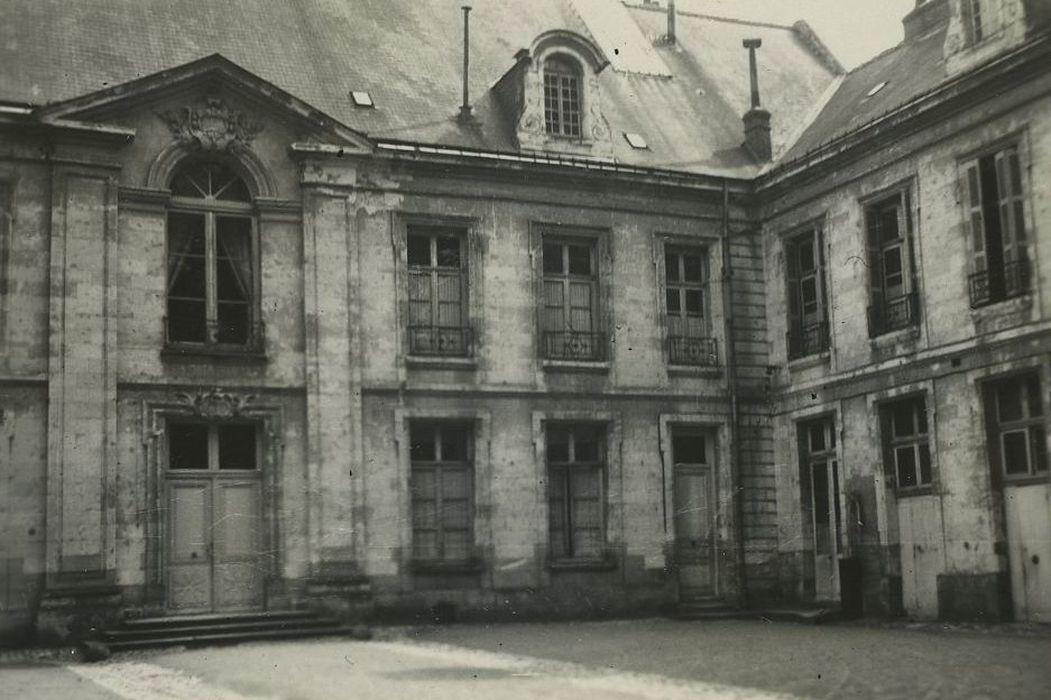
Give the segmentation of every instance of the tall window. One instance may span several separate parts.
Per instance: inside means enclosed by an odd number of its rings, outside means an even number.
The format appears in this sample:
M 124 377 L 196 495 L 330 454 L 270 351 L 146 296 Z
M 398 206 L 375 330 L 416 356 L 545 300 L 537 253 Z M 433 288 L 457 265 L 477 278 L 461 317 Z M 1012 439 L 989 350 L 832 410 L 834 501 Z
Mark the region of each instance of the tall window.
M 710 337 L 710 324 L 707 318 L 708 290 L 707 250 L 698 247 L 666 247 L 665 252 L 665 311 L 667 320 L 669 361 L 673 364 L 704 365 L 714 365 L 718 363 L 717 351 L 714 339 Z
M 1023 478 L 1045 473 L 1048 469 L 1048 454 L 1039 376 L 1036 371 L 992 382 L 986 388 L 986 409 L 990 430 L 990 454 L 995 477 L 1008 480 Z
M 1021 165 L 1017 145 L 1012 145 L 996 152 L 983 155 L 962 165 L 966 179 L 967 207 L 973 269 L 969 282 L 971 307 L 978 307 L 1025 294 L 1030 288 L 1030 268 L 1028 252 L 1028 238 L 1025 223 Z
M 561 238 L 544 235 L 542 258 L 543 282 L 543 303 L 541 311 L 542 356 L 549 359 L 600 361 L 605 359 L 606 349 L 605 337 L 600 328 L 597 302 L 599 281 L 596 240 L 588 238 Z
M 469 356 L 472 351 L 472 336 L 468 321 L 467 297 L 468 293 L 467 265 L 465 232 L 461 229 L 447 227 L 411 225 L 407 231 L 407 244 L 409 299 L 409 352 L 414 355 Z
M 787 341 L 789 358 L 797 358 L 827 350 L 830 343 L 825 298 L 824 264 L 820 230 L 814 229 L 785 240 L 787 274 L 788 328 Z
M 918 306 L 913 279 L 913 270 L 911 232 L 911 221 L 909 213 L 909 199 L 907 193 L 899 193 L 866 207 L 865 216 L 868 244 L 869 268 L 871 291 L 871 304 L 869 308 L 869 321 L 870 335 L 874 336 L 913 325 L 918 322 Z
M 551 135 L 578 138 L 582 136 L 581 119 L 581 77 L 579 67 L 570 59 L 554 55 L 546 60 L 543 67 L 544 79 L 544 99 L 546 132 Z
M 251 196 L 245 183 L 225 165 L 208 161 L 190 161 L 176 173 L 171 183 L 172 198 L 167 220 L 167 340 L 170 345 L 194 346 L 236 349 L 259 349 L 262 339 L 261 328 L 257 322 L 254 251 L 254 228 L 251 213 Z
M 915 397 L 889 402 L 881 407 L 881 418 L 886 471 L 893 476 L 896 489 L 907 489 L 932 484 L 932 476 L 928 429 L 925 401 L 923 397 Z
M 413 558 L 420 561 L 465 562 L 473 556 L 473 487 L 471 426 L 467 424 L 422 422 L 415 421 L 410 424 L 410 442 L 412 510 Z
M 166 427 L 168 443 L 168 466 L 170 470 L 249 471 L 258 469 L 257 425 L 250 423 L 211 423 L 199 421 L 171 420 Z
M 550 555 L 553 559 L 574 558 L 596 559 L 605 555 L 605 503 L 604 499 L 605 463 L 605 430 L 599 425 L 549 425 L 546 431 L 549 509 L 549 537 Z
M 998 11 L 998 0 L 962 0 L 962 10 L 969 42 L 973 44 L 979 43 L 997 31 L 999 22 Z

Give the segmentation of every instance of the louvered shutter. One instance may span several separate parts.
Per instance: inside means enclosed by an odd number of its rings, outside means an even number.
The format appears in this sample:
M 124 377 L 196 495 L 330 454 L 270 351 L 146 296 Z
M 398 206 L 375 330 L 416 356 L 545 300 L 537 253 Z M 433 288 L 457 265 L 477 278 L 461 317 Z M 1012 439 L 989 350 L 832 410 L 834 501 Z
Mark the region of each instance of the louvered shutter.
M 988 268 L 987 259 L 985 230 L 982 203 L 978 160 L 966 163 L 964 189 L 966 196 L 965 208 L 966 214 L 966 224 L 974 272 L 986 272 Z
M 788 326 L 791 340 L 790 341 L 789 354 L 791 355 L 798 351 L 801 341 L 800 334 L 802 323 L 801 296 L 798 253 L 799 244 L 791 241 L 786 247 L 787 297 Z
M 881 234 L 879 211 L 877 207 L 868 207 L 866 211 L 866 222 L 870 284 L 871 307 L 870 312 L 870 335 L 876 335 L 882 331 L 884 314 L 883 272 L 882 259 Z

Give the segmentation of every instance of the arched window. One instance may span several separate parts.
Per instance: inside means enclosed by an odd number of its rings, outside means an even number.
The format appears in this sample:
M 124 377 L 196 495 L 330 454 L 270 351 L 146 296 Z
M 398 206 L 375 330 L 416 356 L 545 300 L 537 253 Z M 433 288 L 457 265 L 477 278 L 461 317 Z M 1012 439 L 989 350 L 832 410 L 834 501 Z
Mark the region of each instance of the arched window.
M 556 55 L 546 59 L 544 63 L 544 99 L 546 132 L 550 135 L 581 138 L 581 72 L 578 66 L 572 59 Z
M 170 184 L 172 195 L 167 221 L 167 306 L 166 329 L 168 347 L 180 350 L 207 349 L 242 351 L 258 350 L 262 337 L 257 319 L 256 289 L 255 232 L 250 191 L 244 180 L 225 164 L 213 160 L 193 159 L 184 163 L 175 171 Z

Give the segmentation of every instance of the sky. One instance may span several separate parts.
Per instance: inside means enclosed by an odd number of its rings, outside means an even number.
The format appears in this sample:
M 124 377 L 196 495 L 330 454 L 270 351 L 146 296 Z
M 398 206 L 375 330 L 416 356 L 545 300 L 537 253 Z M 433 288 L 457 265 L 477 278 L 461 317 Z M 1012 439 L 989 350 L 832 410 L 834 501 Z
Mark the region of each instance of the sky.
M 903 37 L 901 20 L 915 5 L 915 0 L 676 0 L 677 9 L 719 16 L 789 25 L 800 19 L 807 21 L 819 37 L 845 67 L 849 70 L 900 42 Z M 661 0 L 663 6 L 668 0 Z

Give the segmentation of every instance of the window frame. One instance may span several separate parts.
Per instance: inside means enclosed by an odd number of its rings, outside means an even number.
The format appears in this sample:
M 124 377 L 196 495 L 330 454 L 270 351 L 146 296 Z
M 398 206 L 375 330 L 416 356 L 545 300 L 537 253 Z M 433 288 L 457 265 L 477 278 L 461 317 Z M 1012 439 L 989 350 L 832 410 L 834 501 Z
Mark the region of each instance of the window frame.
M 409 457 L 410 530 L 411 560 L 417 568 L 440 567 L 472 567 L 477 560 L 475 448 L 475 424 L 468 420 L 423 418 L 412 417 L 407 422 Z M 465 555 L 460 557 L 446 557 L 445 524 L 442 517 L 442 504 L 447 497 L 444 490 L 445 477 L 448 472 L 461 472 L 467 492 L 460 500 L 465 501 L 466 515 L 466 536 Z M 436 556 L 423 556 L 417 551 L 418 539 L 417 532 L 423 529 L 418 525 L 416 508 L 419 489 L 416 476 L 424 471 L 431 471 L 434 476 L 434 495 L 432 499 L 435 504 L 435 542 Z M 441 454 L 443 429 L 453 429 L 461 431 L 465 439 L 463 460 L 448 460 Z M 413 437 L 416 430 L 432 430 L 435 458 L 431 460 L 416 459 L 412 455 L 412 448 L 416 441 Z
M 564 52 L 556 51 L 544 56 L 541 65 L 541 83 L 544 118 L 544 133 L 549 137 L 568 140 L 581 141 L 584 137 L 584 118 L 586 112 L 584 102 L 584 71 L 579 60 Z M 573 93 L 568 96 L 564 93 L 568 88 Z M 553 78 L 555 83 L 553 86 L 548 78 Z
M 604 562 L 610 558 L 608 537 L 609 517 L 609 474 L 608 451 L 609 430 L 606 424 L 599 422 L 571 421 L 550 421 L 545 426 L 544 434 L 545 448 L 545 476 L 548 485 L 546 499 L 548 514 L 548 534 L 547 543 L 549 563 Z M 578 515 L 573 506 L 574 497 L 574 473 L 585 471 L 593 476 L 596 485 L 597 495 L 593 500 L 597 501 L 598 524 L 577 525 Z M 576 529 L 599 530 L 599 547 L 597 552 L 576 553 L 574 543 Z M 597 449 L 596 460 L 576 459 L 576 446 L 579 438 L 588 433 L 594 438 Z M 567 459 L 559 461 L 552 460 L 550 450 L 552 432 L 563 431 L 567 434 Z M 560 483 L 561 495 L 561 544 L 557 555 L 554 541 L 556 529 L 552 527 L 555 509 L 553 496 L 555 483 Z
M 1002 31 L 1001 12 L 1002 8 L 1000 0 L 963 0 L 961 9 L 963 17 L 968 46 L 977 46 L 988 41 Z
M 880 402 L 879 411 L 884 473 L 899 496 L 926 494 L 931 492 L 936 482 L 934 461 L 930 446 L 934 431 L 932 417 L 927 409 L 926 394 L 920 393 L 891 398 Z M 914 484 L 903 484 L 901 468 L 898 459 L 899 450 L 911 449 L 913 458 Z M 909 408 L 912 433 L 899 435 L 897 431 L 896 409 Z M 923 453 L 926 449 L 926 480 L 923 471 Z
M 828 309 L 827 269 L 825 258 L 823 226 L 815 222 L 795 230 L 783 238 L 786 310 L 786 353 L 789 361 L 826 353 L 831 348 L 831 339 Z M 819 318 L 811 323 L 804 323 L 803 309 L 806 304 L 803 294 L 804 280 L 814 279 L 816 314 Z M 805 277 L 796 266 L 803 239 L 811 237 L 810 247 L 815 267 Z M 808 334 L 812 334 L 813 341 L 807 342 Z M 793 312 L 794 304 L 799 312 Z
M 227 419 L 219 420 L 174 414 L 167 416 L 165 423 L 165 454 L 163 471 L 172 476 L 185 476 L 189 477 L 205 475 L 250 476 L 261 474 L 264 468 L 263 436 L 265 431 L 261 421 L 248 419 Z M 207 466 L 203 468 L 176 468 L 172 466 L 173 448 L 173 428 L 179 425 L 191 425 L 204 427 L 207 432 L 206 443 Z M 223 468 L 221 460 L 220 429 L 232 426 L 251 426 L 254 432 L 255 456 L 255 466 L 250 469 Z
M 968 290 L 972 309 L 989 306 L 1015 298 L 1031 295 L 1033 291 L 1032 261 L 1036 259 L 1036 233 L 1030 221 L 1031 209 L 1027 202 L 1031 185 L 1028 180 L 1025 140 L 1021 135 L 1015 135 L 984 148 L 961 159 L 959 165 L 963 226 L 969 258 Z M 990 237 L 995 237 L 997 245 L 990 245 Z
M 406 276 L 408 310 L 406 316 L 407 352 L 410 357 L 471 358 L 474 354 L 473 326 L 471 322 L 471 285 L 470 226 L 461 223 L 409 220 L 405 224 Z M 458 270 L 459 306 L 460 326 L 446 326 L 441 324 L 440 276 L 453 269 Z M 414 275 L 424 272 L 429 275 L 430 313 L 432 321 L 427 327 L 413 323 L 413 304 L 419 301 L 413 298 Z M 455 238 L 459 247 L 459 266 L 455 268 L 441 265 L 438 259 L 438 242 L 439 238 Z M 426 267 L 409 261 L 410 240 L 415 236 L 427 236 L 429 241 L 430 261 Z M 427 341 L 419 344 L 417 333 L 423 333 Z
M 195 168 L 217 165 L 225 169 L 238 180 L 247 192 L 247 200 L 231 201 L 206 197 L 201 198 L 172 194 L 165 209 L 165 281 L 164 354 L 168 356 L 188 354 L 207 354 L 263 357 L 265 352 L 265 330 L 261 320 L 261 261 L 258 216 L 250 178 L 245 177 L 236 166 L 224 159 L 188 157 L 173 170 L 169 185 L 178 177 Z M 172 218 L 181 215 L 195 215 L 203 217 L 204 255 L 204 295 L 205 312 L 203 341 L 172 338 L 170 303 L 173 284 L 171 265 L 172 257 L 185 254 L 173 250 Z M 219 222 L 221 218 L 239 219 L 248 222 L 248 267 L 251 277 L 246 291 L 249 297 L 244 303 L 248 312 L 245 342 L 225 342 L 219 340 L 219 261 L 221 257 L 219 239 Z
M 713 333 L 712 310 L 711 255 L 712 247 L 702 242 L 687 242 L 666 238 L 661 241 L 659 285 L 659 302 L 665 334 L 665 358 L 670 366 L 719 366 L 718 345 Z M 685 280 L 685 256 L 697 256 L 700 261 L 700 281 Z M 687 301 L 689 291 L 697 291 L 700 295 L 700 312 L 692 315 L 700 321 L 692 323 Z M 668 279 L 669 260 L 673 257 L 677 258 L 677 280 Z M 670 310 L 668 303 L 673 291 L 677 292 L 679 309 L 677 313 Z M 677 325 L 685 329 L 681 332 L 675 332 Z
M 869 335 L 873 338 L 893 332 L 917 326 L 919 322 L 918 268 L 916 261 L 911 200 L 909 188 L 902 188 L 892 192 L 884 192 L 863 200 L 863 221 L 865 242 L 868 255 L 869 285 L 869 305 L 868 309 Z M 899 255 L 901 280 L 898 293 L 893 296 L 889 295 L 885 265 L 888 251 L 897 249 Z M 896 210 L 897 237 L 891 241 L 883 240 L 880 214 L 892 208 Z
M 535 225 L 531 236 L 533 251 L 533 264 L 536 283 L 536 306 L 537 356 L 547 367 L 576 366 L 606 367 L 610 360 L 610 345 L 608 333 L 612 326 L 611 307 L 609 300 L 611 259 L 607 232 L 590 229 Z M 588 282 L 591 291 L 590 330 L 585 331 L 573 329 L 565 310 L 572 308 L 568 286 L 575 280 Z M 549 329 L 545 310 L 552 305 L 547 304 L 547 282 L 562 282 L 562 300 L 563 322 L 560 330 Z M 568 245 L 587 245 L 592 272 L 586 277 L 581 275 L 576 278 L 568 270 Z M 562 247 L 563 270 L 557 274 L 544 272 L 544 249 L 549 244 L 556 244 Z M 550 353 L 549 334 L 567 335 L 562 344 L 567 350 L 566 354 Z M 584 340 L 577 336 L 588 336 Z
M 1051 473 L 1051 457 L 1048 453 L 1047 442 L 1047 407 L 1044 403 L 1042 378 L 1037 368 L 988 379 L 984 385 L 984 397 L 990 465 L 994 485 L 1046 481 Z M 1026 461 L 1026 473 L 1008 473 L 1006 451 L 1004 440 L 1005 435 L 1020 432 L 1025 433 Z M 1000 414 L 1001 405 L 1000 392 L 1014 384 L 1018 385 L 1018 403 L 1020 417 L 1015 419 L 1003 419 Z M 1032 412 L 1035 405 L 1039 413 Z M 1041 460 L 1036 454 L 1043 455 Z

